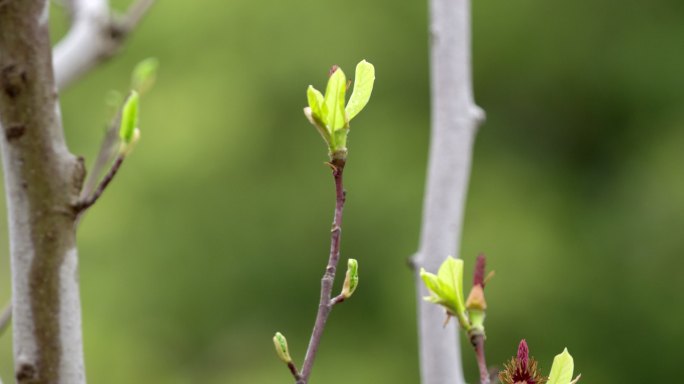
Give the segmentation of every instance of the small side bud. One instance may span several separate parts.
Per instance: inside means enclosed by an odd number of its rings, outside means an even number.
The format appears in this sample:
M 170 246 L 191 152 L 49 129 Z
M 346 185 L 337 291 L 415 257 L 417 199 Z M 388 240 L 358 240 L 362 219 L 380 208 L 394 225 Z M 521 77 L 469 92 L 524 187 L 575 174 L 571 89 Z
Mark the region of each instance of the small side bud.
M 471 290 L 465 305 L 467 310 L 487 310 L 487 304 L 485 298 L 484 291 L 482 285 L 474 285 Z
M 135 130 L 138 126 L 139 99 L 139 95 L 137 91 L 132 91 L 128 98 L 127 98 L 122 110 L 121 123 L 119 133 L 121 140 L 125 143 L 130 143 L 133 139 Z
M 273 340 L 276 352 L 281 361 L 287 364 L 293 363 L 290 356 L 286 338 L 280 332 L 276 332 L 275 337 L 274 335 Z
M 159 61 L 155 58 L 148 58 L 138 63 L 134 69 L 132 75 L 132 82 L 131 87 L 142 95 L 149 90 L 155 84 L 157 70 L 159 66 Z
M 351 297 L 358 285 L 358 264 L 357 260 L 353 259 L 348 259 L 348 266 L 341 294 L 345 299 Z

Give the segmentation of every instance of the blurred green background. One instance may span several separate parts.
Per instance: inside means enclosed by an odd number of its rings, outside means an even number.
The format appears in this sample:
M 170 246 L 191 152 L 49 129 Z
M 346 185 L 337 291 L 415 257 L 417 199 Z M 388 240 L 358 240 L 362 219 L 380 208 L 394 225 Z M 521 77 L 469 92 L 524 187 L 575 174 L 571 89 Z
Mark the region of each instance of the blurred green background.
M 322 272 L 326 262 L 334 198 L 323 141 L 302 115 L 307 85 L 323 88 L 329 66 L 339 64 L 351 76 L 355 63 L 364 58 L 376 65 L 377 77 L 373 99 L 352 125 L 342 257 L 360 259 L 361 283 L 353 299 L 334 310 L 312 376 L 313 383 L 418 383 L 413 278 L 404 261 L 417 249 L 429 134 L 428 31 L 426 1 L 350 0 L 343 2 L 206 0 L 201 2 L 159 1 L 119 55 L 62 93 L 62 109 L 70 149 L 93 162 L 107 117 L 104 100 L 109 89 L 126 89 L 131 68 L 142 58 L 155 55 L 162 63 L 156 88 L 142 101 L 142 140 L 100 202 L 88 213 L 79 230 L 80 268 L 87 370 L 90 383 L 287 383 L 292 381 L 273 351 L 271 337 L 277 329 L 287 335 L 294 358 L 301 363 L 315 315 Z M 586 383 L 632 383 L 673 382 L 681 367 L 684 315 L 684 92 L 684 3 L 679 0 L 627 1 L 583 0 L 559 2 L 475 0 L 473 6 L 475 96 L 489 116 L 477 139 L 462 251 L 469 267 L 479 251 L 485 251 L 497 276 L 488 287 L 488 360 L 492 364 L 505 362 L 523 337 L 547 372 L 554 355 L 568 346 Z M 0 221 L 0 302 L 10 297 L 9 268 L 6 221 Z M 11 379 L 11 336 L 0 337 L 0 377 Z M 466 344 L 464 356 L 469 383 L 477 380 L 475 360 Z M 55 40 L 65 28 L 59 8 L 53 12 Z

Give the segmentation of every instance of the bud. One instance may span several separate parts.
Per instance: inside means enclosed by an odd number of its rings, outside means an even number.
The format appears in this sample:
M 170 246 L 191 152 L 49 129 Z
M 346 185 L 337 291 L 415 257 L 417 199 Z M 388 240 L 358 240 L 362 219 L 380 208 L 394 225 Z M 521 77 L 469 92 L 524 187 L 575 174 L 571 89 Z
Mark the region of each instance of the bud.
M 133 140 L 135 130 L 138 126 L 139 98 L 138 92 L 133 90 L 126 100 L 122 110 L 120 129 L 119 134 L 122 141 L 127 144 Z
M 142 94 L 149 90 L 153 86 L 156 79 L 156 75 L 159 65 L 159 61 L 155 58 L 147 58 L 137 64 L 132 73 L 132 81 L 131 88 Z
M 482 285 L 474 285 L 471 290 L 465 305 L 467 310 L 482 310 L 482 311 L 486 310 L 487 306 Z
M 517 355 L 504 365 L 504 370 L 499 373 L 499 381 L 503 384 L 542 384 L 547 383 L 548 378 L 543 376 L 539 371 L 536 360 L 529 356 L 529 350 L 526 341 L 522 340 L 519 345 Z
M 276 332 L 275 337 L 274 335 L 273 340 L 276 352 L 281 361 L 287 364 L 291 364 L 292 360 L 290 356 L 286 338 L 279 332 Z
M 348 266 L 341 294 L 345 299 L 349 298 L 354 292 L 358 284 L 358 264 L 357 260 L 353 259 L 348 259 Z

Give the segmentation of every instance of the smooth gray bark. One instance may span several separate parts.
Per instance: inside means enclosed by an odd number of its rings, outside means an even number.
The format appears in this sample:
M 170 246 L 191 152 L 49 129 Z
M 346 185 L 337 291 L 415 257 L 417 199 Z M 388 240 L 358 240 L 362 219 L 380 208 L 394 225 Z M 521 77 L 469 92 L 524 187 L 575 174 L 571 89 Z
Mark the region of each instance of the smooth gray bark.
M 155 0 L 139 0 L 133 3 L 125 16 L 115 20 L 111 18 L 107 0 L 64 0 L 72 16 L 72 26 L 66 37 L 55 49 L 56 60 L 53 66 L 48 30 L 49 4 L 46 0 L 0 0 L 0 130 L 3 134 L 1 145 L 8 212 L 12 280 L 13 338 L 16 379 L 17 383 L 85 384 L 78 274 L 78 258 L 75 239 L 77 204 L 85 172 L 82 162 L 69 152 L 64 141 L 57 88 L 64 88 L 98 64 L 114 54 L 130 31 L 138 24 Z
M 73 207 L 77 201 L 85 171 L 82 162 L 69 152 L 64 141 L 57 91 L 54 80 L 48 25 L 48 4 L 46 0 L 6 0 L 0 4 L 0 124 L 3 128 L 1 143 L 8 213 L 12 278 L 13 335 L 16 379 L 17 383 L 52 383 L 77 384 L 85 382 L 83 358 L 75 231 L 75 212 Z
M 465 203 L 471 163 L 473 142 L 479 124 L 485 115 L 474 103 L 472 90 L 470 42 L 470 0 L 430 0 L 431 105 L 432 123 L 428 171 L 424 202 L 422 226 L 419 249 L 414 259 L 418 300 L 420 369 L 422 384 L 464 384 L 464 380 L 458 335 L 457 322 L 452 321 L 444 328 L 445 313 L 442 308 L 421 299 L 429 294 L 418 274 L 421 267 L 434 273 L 448 255 L 459 256 Z

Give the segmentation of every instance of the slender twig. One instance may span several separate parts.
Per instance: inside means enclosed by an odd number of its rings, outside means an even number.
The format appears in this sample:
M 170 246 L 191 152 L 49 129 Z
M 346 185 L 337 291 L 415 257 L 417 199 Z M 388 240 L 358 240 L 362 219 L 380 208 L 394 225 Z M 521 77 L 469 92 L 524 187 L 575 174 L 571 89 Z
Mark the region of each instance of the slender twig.
M 293 362 L 288 362 L 287 365 L 292 375 L 296 381 L 299 381 L 301 378 L 301 376 L 297 368 Z
M 140 23 L 151 7 L 154 4 L 155 0 L 138 0 L 129 6 L 126 12 L 125 16 L 123 20 L 119 25 L 122 29 L 124 31 L 127 33 L 133 30 Z
M 76 209 L 78 212 L 82 212 L 92 206 L 100 197 L 106 188 L 113 179 L 117 173 L 121 166 L 125 158 L 125 154 L 119 154 L 112 165 L 108 172 L 103 178 L 91 196 L 81 201 L 77 204 Z
M 2 335 L 9 326 L 12 316 L 12 308 L 11 301 L 6 304 L 6 305 L 2 310 L 0 313 L 0 336 Z
M 486 363 L 485 354 L 485 339 L 484 335 L 480 334 L 476 334 L 471 336 L 471 343 L 475 350 L 478 366 L 480 374 L 480 384 L 490 384 L 490 374 Z
M 330 163 L 335 184 L 336 198 L 336 203 L 333 223 L 331 231 L 331 244 L 329 258 L 325 273 L 321 281 L 321 290 L 319 306 L 314 326 L 304 361 L 302 366 L 301 377 L 297 380 L 297 384 L 306 384 L 308 382 L 326 322 L 335 302 L 331 300 L 331 295 L 340 253 L 340 245 L 343 210 L 346 197 L 346 193 L 343 186 L 343 172 L 346 160 L 336 159 Z
M 346 297 L 342 294 L 339 295 L 335 297 L 330 301 L 330 305 L 333 306 L 340 303 L 344 302 L 346 299 Z
M 93 165 L 92 169 L 87 176 L 80 194 L 79 199 L 81 201 L 88 199 L 95 189 L 106 166 L 111 163 L 115 155 L 115 151 L 117 150 L 116 144 L 118 143 L 118 131 L 121 121 L 121 110 L 120 106 L 118 111 L 107 128 L 99 150 L 98 155 Z
M 486 363 L 485 352 L 485 339 L 484 328 L 479 329 L 474 329 L 469 332 L 470 341 L 475 351 L 478 367 L 480 374 L 480 384 L 490 384 L 490 374 Z M 473 298 L 473 302 L 478 301 L 478 304 L 483 312 L 486 307 L 486 302 L 484 296 L 484 289 L 487 279 L 485 276 L 486 264 L 486 259 L 485 255 L 481 253 L 477 258 L 474 270 L 473 285 L 473 291 L 477 291 L 481 292 L 481 298 L 477 299 L 476 295 L 471 294 L 469 301 Z

